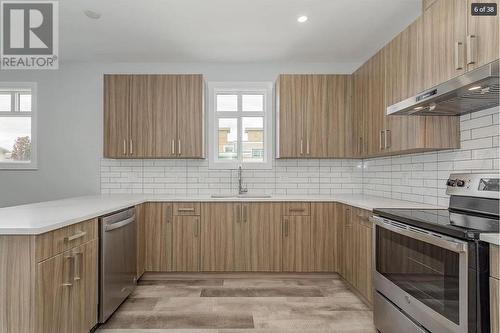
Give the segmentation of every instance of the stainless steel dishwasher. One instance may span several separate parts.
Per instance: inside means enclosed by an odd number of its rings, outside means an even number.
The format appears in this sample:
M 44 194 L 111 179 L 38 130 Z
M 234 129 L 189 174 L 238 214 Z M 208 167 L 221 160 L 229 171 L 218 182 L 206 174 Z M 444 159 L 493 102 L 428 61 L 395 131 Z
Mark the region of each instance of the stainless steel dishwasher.
M 99 277 L 99 322 L 103 324 L 133 291 L 136 284 L 136 232 L 135 209 L 133 207 L 99 218 L 100 250 Z

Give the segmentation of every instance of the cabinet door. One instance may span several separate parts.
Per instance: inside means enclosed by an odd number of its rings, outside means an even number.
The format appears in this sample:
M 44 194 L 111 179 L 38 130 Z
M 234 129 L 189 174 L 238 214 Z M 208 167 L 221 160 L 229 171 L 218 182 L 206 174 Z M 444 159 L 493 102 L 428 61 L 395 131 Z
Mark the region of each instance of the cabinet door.
M 385 57 L 386 107 L 392 105 L 415 95 L 423 90 L 423 77 L 422 73 L 423 63 L 422 34 L 423 30 L 421 16 L 413 23 L 389 43 L 385 48 Z M 407 150 L 425 148 L 425 125 L 426 117 L 414 116 L 385 116 L 385 122 L 388 150 L 391 152 L 399 152 Z
M 337 231 L 336 208 L 335 203 L 311 203 L 311 218 L 312 258 L 312 271 L 317 272 L 337 272 Z
M 352 75 L 327 75 L 327 116 L 323 120 L 327 127 L 326 133 L 323 133 L 323 138 L 320 144 L 326 145 L 327 149 L 326 155 L 320 157 L 328 157 L 332 158 L 345 157 L 353 157 L 353 146 L 358 143 L 358 139 L 353 139 L 352 130 L 354 124 L 350 115 L 351 113 Z
M 366 109 L 368 96 L 367 95 L 367 66 L 362 65 L 352 76 L 353 82 L 353 92 L 351 100 L 352 108 L 349 116 L 349 120 L 352 124 L 352 126 L 347 128 L 352 128 L 351 137 L 350 157 L 363 157 L 366 152 L 367 141 L 365 127 L 366 127 L 365 120 L 367 113 Z
M 366 132 L 364 136 L 367 140 L 366 144 L 368 155 L 377 155 L 383 152 L 385 136 L 385 130 L 384 126 L 385 116 L 385 62 L 384 49 L 382 49 L 366 63 L 367 69 L 366 68 L 367 90 L 364 94 L 367 96 L 366 107 L 365 128 Z
M 136 242 L 137 246 L 136 252 L 137 256 L 136 267 L 136 278 L 139 279 L 143 275 L 145 271 L 146 251 L 146 234 L 145 236 L 146 230 L 146 210 L 145 208 L 147 204 L 136 205 L 135 210 L 136 210 L 137 238 Z
M 304 94 L 305 96 L 306 79 L 306 75 L 280 75 L 278 83 L 278 114 L 277 118 L 278 124 L 278 158 L 295 158 L 304 157 L 304 116 L 303 112 L 305 105 Z
M 177 78 L 177 144 L 176 154 L 180 157 L 185 158 L 204 158 L 203 143 L 204 134 L 203 123 L 203 100 L 204 96 L 203 89 L 203 79 L 202 75 L 179 75 Z
M 159 158 L 171 158 L 175 157 L 177 146 L 177 75 L 150 75 L 150 81 L 151 113 L 152 117 L 154 134 L 152 152 L 153 156 Z
M 72 323 L 73 329 L 71 332 L 78 333 L 88 333 L 97 323 L 97 283 L 98 285 L 97 257 L 98 249 L 97 240 L 93 240 L 72 250 L 71 252 L 74 258 L 74 280 L 72 289 L 73 311 L 73 319 Z
M 68 251 L 37 264 L 36 273 L 36 296 L 37 332 L 42 333 L 63 333 L 72 332 L 73 315 L 74 311 L 72 297 L 74 258 L 69 251 Z
M 277 203 L 243 203 L 242 212 L 243 215 L 242 219 L 244 225 L 248 226 L 250 237 L 250 271 L 261 272 L 277 272 L 281 271 L 281 251 L 282 241 L 281 218 L 281 204 Z
M 130 157 L 137 158 L 155 157 L 153 149 L 155 143 L 154 140 L 154 122 L 152 114 L 151 101 L 151 81 L 149 75 L 130 75 L 130 129 L 129 152 Z
M 444 82 L 465 72 L 466 62 L 465 56 L 466 50 L 466 31 L 467 17 L 466 0 L 437 0 L 434 4 L 423 13 L 423 44 L 424 56 L 423 60 L 424 88 L 428 89 L 440 83 Z
M 369 219 L 371 212 L 360 209 L 354 209 L 357 226 L 356 238 L 357 237 L 355 244 L 357 248 L 355 264 L 356 262 L 356 278 L 355 286 L 362 295 L 371 303 L 373 302 L 373 289 L 372 256 L 373 248 L 372 250 L 373 238 L 372 231 L 373 226 Z
M 356 263 L 357 253 L 358 249 L 356 240 L 357 226 L 356 222 L 353 218 L 353 208 L 349 206 L 344 206 L 343 214 L 344 220 L 344 228 L 343 232 L 344 240 L 344 277 L 351 285 L 355 286 L 356 282 Z
M 328 104 L 327 75 L 307 75 L 306 78 L 304 115 L 305 119 L 304 138 L 305 136 L 304 150 L 305 156 L 309 158 L 321 158 L 328 157 L 328 141 L 334 133 L 329 133 L 329 126 L 328 118 L 330 110 Z
M 202 271 L 218 271 L 220 272 L 236 270 L 235 255 L 236 246 L 235 241 L 235 236 L 236 232 L 242 232 L 241 228 L 241 204 L 237 203 L 204 203 L 202 206 L 202 213 L 203 221 L 201 229 L 201 267 Z M 237 247 L 246 246 L 239 243 Z M 240 252 L 237 255 L 245 255 Z M 240 263 L 241 265 L 241 258 L 239 258 Z
M 130 75 L 104 75 L 104 157 L 111 158 L 126 158 L 128 155 L 128 150 L 130 134 L 129 132 L 130 126 Z
M 200 216 L 175 216 L 173 220 L 173 258 L 172 263 L 174 272 L 196 272 L 200 271 Z
M 499 0 L 468 0 L 467 3 L 468 20 L 467 29 L 467 57 L 468 71 L 476 68 L 500 58 L 499 33 L 500 28 L 498 16 L 471 16 L 471 3 L 496 3 L 498 8 Z
M 172 271 L 172 237 L 173 207 L 171 203 L 145 203 L 145 270 L 148 271 L 165 272 Z
M 283 232 L 283 243 L 282 250 L 283 256 L 282 267 L 282 271 L 287 272 L 309 272 L 311 268 L 311 262 L 312 258 L 311 249 L 311 223 L 310 216 L 282 216 Z

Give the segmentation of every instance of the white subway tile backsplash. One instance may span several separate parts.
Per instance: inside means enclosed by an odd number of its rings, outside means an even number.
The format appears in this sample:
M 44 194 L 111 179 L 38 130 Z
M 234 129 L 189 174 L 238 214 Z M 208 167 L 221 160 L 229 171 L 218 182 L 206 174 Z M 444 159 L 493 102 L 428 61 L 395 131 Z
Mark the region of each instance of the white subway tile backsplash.
M 244 183 L 251 190 L 277 195 L 324 194 L 322 195 L 364 193 L 364 194 L 447 206 L 449 198 L 445 194 L 445 182 L 451 172 L 487 172 L 498 173 L 500 168 L 499 151 L 500 125 L 499 107 L 461 116 L 461 149 L 360 160 L 345 159 L 315 160 L 274 160 L 272 170 L 243 170 Z M 208 160 L 118 160 L 102 159 L 101 164 L 101 193 L 127 193 L 199 195 L 237 191 L 237 170 L 210 170 Z

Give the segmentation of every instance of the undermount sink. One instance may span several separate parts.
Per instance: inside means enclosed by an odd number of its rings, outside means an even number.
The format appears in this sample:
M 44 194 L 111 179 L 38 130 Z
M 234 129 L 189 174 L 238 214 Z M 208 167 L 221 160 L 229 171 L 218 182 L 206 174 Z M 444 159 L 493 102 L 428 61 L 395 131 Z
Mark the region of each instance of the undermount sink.
M 253 193 L 247 194 L 231 194 L 227 193 L 229 194 L 217 194 L 211 195 L 211 198 L 221 198 L 219 199 L 226 198 L 249 198 L 253 199 L 266 198 L 271 198 L 271 195 L 261 194 L 251 194 Z

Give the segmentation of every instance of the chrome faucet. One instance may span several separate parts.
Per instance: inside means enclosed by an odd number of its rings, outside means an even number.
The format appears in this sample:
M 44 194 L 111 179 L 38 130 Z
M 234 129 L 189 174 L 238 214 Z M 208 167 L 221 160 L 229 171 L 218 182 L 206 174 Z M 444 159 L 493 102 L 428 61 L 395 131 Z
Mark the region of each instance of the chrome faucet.
M 238 181 L 239 189 L 238 191 L 239 195 L 246 194 L 248 191 L 247 187 L 243 187 L 242 171 L 242 167 L 240 166 L 239 165 L 238 172 Z

